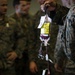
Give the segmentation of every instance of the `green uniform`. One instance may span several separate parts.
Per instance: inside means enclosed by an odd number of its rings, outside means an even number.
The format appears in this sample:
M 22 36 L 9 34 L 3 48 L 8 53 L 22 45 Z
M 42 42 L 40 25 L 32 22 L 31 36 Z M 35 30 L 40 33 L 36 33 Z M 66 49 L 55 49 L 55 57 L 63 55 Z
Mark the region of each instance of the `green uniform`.
M 0 75 L 15 75 L 14 65 L 14 61 L 10 60 L 7 60 L 8 56 L 7 58 L 7 53 L 14 51 L 17 53 L 19 59 L 20 58 L 22 57 L 22 51 L 20 50 L 23 50 L 21 46 L 22 43 L 19 41 L 23 40 L 20 38 L 22 33 L 20 27 L 16 26 L 16 24 L 14 20 L 5 16 L 3 20 L 0 21 Z M 17 43 L 17 45 L 15 48 L 15 44 Z
M 23 57 L 20 59 L 16 59 L 16 64 L 15 62 L 16 66 L 15 64 L 17 75 L 24 75 L 25 73 L 25 75 L 29 73 L 28 70 L 29 72 L 28 67 L 28 50 L 31 50 L 32 46 L 31 46 L 33 43 L 31 39 L 33 39 L 33 32 L 32 28 L 31 24 L 32 26 L 31 16 L 29 15 L 22 15 L 19 19 L 16 14 L 15 12 L 14 14 L 10 16 L 12 18 L 16 21 L 17 25 L 22 27 L 23 35 L 24 35 L 23 42 L 24 40 L 24 45 L 22 47 L 24 48 Z
M 48 16 L 52 19 L 52 23 L 51 28 L 50 37 L 49 44 L 51 45 L 48 45 L 48 50 L 49 60 L 50 58 L 53 62 L 54 58 L 53 55 L 54 57 L 54 50 L 56 42 L 57 35 L 58 31 L 59 25 L 63 25 L 62 18 L 67 14 L 68 10 L 68 9 L 64 7 L 57 4 L 56 6 L 56 10 L 49 12 L 48 11 Z M 35 15 L 34 18 L 33 22 L 34 20 L 34 24 L 32 25 L 34 25 L 35 39 L 33 40 L 37 41 L 35 43 L 35 48 L 34 49 L 36 50 L 31 51 L 30 60 L 32 60 L 36 62 L 38 66 L 39 74 L 40 75 L 42 75 L 42 70 L 47 68 L 47 62 L 44 60 L 42 60 L 38 58 L 38 54 L 41 42 L 40 37 L 40 30 L 37 28 L 40 22 L 41 15 L 42 16 L 46 15 L 45 14 L 43 11 L 39 10 Z M 43 48 L 43 52 L 45 52 L 45 48 Z M 53 75 L 55 74 L 53 73 L 52 73 Z

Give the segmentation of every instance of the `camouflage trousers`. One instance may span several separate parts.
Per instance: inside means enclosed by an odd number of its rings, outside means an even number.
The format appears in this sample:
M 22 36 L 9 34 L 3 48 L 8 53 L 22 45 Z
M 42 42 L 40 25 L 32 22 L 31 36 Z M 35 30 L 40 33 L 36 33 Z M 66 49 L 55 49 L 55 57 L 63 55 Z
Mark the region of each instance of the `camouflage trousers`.
M 16 75 L 29 75 L 29 71 L 28 73 L 29 70 L 28 63 L 26 63 L 21 60 L 19 60 L 17 64 L 16 62 L 15 65 Z
M 29 75 L 29 64 L 28 59 L 29 61 L 28 57 L 28 53 L 26 51 L 23 53 L 23 57 L 20 59 L 16 59 L 15 64 L 16 75 Z
M 13 65 L 10 64 L 5 62 L 5 61 L 0 60 L 0 75 L 16 75 L 14 63 L 13 64 Z
M 7 69 L 0 69 L 0 75 L 16 75 L 15 68 L 13 67 L 11 67 Z
M 38 72 L 36 74 L 32 74 L 32 73 L 29 75 L 42 75 L 43 70 L 45 70 L 47 68 L 48 64 L 48 62 L 44 60 L 38 59 L 36 63 L 37 63 L 38 68 Z M 50 69 L 49 67 L 50 71 L 50 75 L 62 75 L 62 73 L 57 73 L 54 68 L 54 65 L 52 64 L 49 65 Z M 45 74 L 46 75 L 47 74 L 47 70 Z

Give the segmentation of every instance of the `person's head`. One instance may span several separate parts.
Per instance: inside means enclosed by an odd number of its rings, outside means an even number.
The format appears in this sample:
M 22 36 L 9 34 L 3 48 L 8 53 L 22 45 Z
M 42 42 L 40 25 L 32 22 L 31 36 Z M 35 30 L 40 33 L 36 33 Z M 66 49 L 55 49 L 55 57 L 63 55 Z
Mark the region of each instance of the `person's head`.
M 38 1 L 40 5 L 44 4 L 45 0 L 38 0 Z
M 45 0 L 45 3 L 43 4 L 47 5 L 47 3 L 49 7 L 56 7 L 56 0 Z
M 17 13 L 24 14 L 28 14 L 31 2 L 31 0 L 14 0 L 13 3 L 13 5 Z
M 5 15 L 7 11 L 7 0 L 0 0 L 0 15 Z
M 38 0 L 39 4 L 41 5 L 45 3 L 47 1 L 51 3 L 54 2 L 56 2 L 56 0 Z
M 56 7 L 56 0 L 44 0 L 44 2 L 40 5 L 43 6 L 44 11 L 45 10 L 46 6 L 49 11 L 53 11 Z

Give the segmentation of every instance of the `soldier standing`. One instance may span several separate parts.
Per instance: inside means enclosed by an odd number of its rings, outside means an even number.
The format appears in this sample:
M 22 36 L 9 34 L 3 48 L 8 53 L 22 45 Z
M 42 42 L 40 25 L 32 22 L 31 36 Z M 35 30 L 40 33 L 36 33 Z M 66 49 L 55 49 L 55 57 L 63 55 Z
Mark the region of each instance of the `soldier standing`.
M 31 39 L 33 38 L 33 32 L 32 28 L 31 24 L 32 26 L 31 15 L 29 13 L 30 6 L 31 2 L 31 0 L 13 0 L 13 6 L 15 10 L 15 13 L 9 16 L 16 21 L 17 25 L 22 27 L 22 32 L 23 30 L 24 39 L 23 37 L 24 42 L 23 49 L 24 47 L 23 57 L 20 59 L 16 59 L 15 65 L 16 63 L 15 68 L 16 66 L 16 71 L 17 75 L 25 75 L 23 74 L 27 75 L 26 74 L 28 75 L 29 71 L 28 73 L 28 59 L 29 61 L 28 56 L 28 50 L 31 50 L 32 45 L 31 47 L 32 43 L 33 44 Z
M 31 54 L 30 58 L 31 56 L 30 61 L 31 59 L 30 66 L 30 71 L 33 73 L 37 73 L 35 74 L 39 75 L 37 74 L 42 75 L 43 68 L 44 70 L 47 66 L 47 62 L 44 60 L 39 59 L 38 57 L 38 53 L 40 46 L 41 41 L 40 40 L 39 38 L 40 34 L 40 30 L 38 29 L 37 28 L 40 22 L 41 15 L 42 16 L 44 16 L 45 15 L 44 8 L 47 3 L 48 5 L 51 4 L 48 8 L 48 16 L 52 19 L 52 23 L 50 35 L 51 35 L 50 38 L 49 44 L 51 45 L 48 46 L 48 50 L 49 58 L 53 60 L 54 60 L 53 55 L 54 55 L 54 51 L 56 40 L 59 27 L 60 24 L 60 26 L 63 25 L 62 18 L 67 14 L 68 10 L 68 8 L 62 6 L 58 4 L 57 4 L 55 0 L 38 0 L 40 5 L 40 9 L 41 8 L 35 15 L 34 18 L 33 22 L 34 20 L 34 24 L 32 25 L 34 25 L 35 39 L 36 43 L 35 41 L 35 50 L 31 51 L 30 55 Z M 43 48 L 43 51 L 46 51 L 44 49 L 46 48 Z M 54 75 L 53 71 L 52 74 Z
M 7 0 L 0 0 L 0 75 L 16 75 L 15 71 L 14 67 L 15 69 L 14 64 L 16 58 L 21 58 L 22 56 L 22 54 L 23 50 L 21 46 L 23 44 L 19 42 L 22 41 L 22 37 L 21 33 L 22 35 L 21 29 L 22 28 L 18 27 L 13 19 L 9 18 L 5 15 L 7 11 Z M 16 42 L 17 44 L 15 48 L 15 46 Z

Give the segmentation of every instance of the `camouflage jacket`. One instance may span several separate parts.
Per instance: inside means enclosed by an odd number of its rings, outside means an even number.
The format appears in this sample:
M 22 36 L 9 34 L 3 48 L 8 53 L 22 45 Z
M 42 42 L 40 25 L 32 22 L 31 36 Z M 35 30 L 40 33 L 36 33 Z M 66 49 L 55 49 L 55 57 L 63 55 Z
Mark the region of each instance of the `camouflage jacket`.
M 15 21 L 12 19 L 5 16 L 3 20 L 1 21 L 0 22 L 0 66 L 1 70 L 3 67 L 4 69 L 10 67 L 13 63 L 13 61 L 11 61 L 7 60 L 7 53 L 13 51 L 15 51 L 20 59 L 22 56 L 22 51 L 20 50 L 22 50 L 20 42 L 22 39 L 21 40 L 22 36 L 22 32 L 20 27 L 16 25 Z M 15 48 L 15 46 L 17 42 L 17 46 Z
M 22 47 L 24 50 L 28 50 L 32 48 L 33 40 L 32 42 L 33 38 L 33 32 L 32 23 L 32 19 L 31 15 L 27 14 L 29 15 L 24 15 L 20 17 L 17 16 L 16 13 L 12 14 L 10 17 L 14 19 L 16 22 L 18 26 L 20 26 L 23 33 L 23 38 L 24 36 L 23 41 L 20 42 L 21 43 L 22 42 Z
M 68 8 L 61 6 L 57 4 L 56 9 L 55 11 L 48 12 L 48 15 L 52 20 L 51 32 L 50 35 L 51 33 L 49 44 L 51 45 L 48 46 L 48 50 L 49 58 L 51 58 L 53 60 L 54 59 L 53 54 L 54 56 L 54 51 L 56 40 L 57 35 L 58 31 L 59 25 L 63 25 L 63 20 L 62 22 L 63 17 L 67 14 L 68 10 Z M 40 36 L 40 30 L 38 29 L 37 28 L 39 24 L 41 16 L 44 16 L 45 14 L 43 11 L 39 10 L 35 15 L 33 21 L 33 22 L 34 27 L 33 25 L 34 29 L 35 34 L 34 32 L 35 38 L 34 40 L 37 42 L 35 42 L 35 46 L 34 50 L 29 53 L 31 54 L 30 59 L 31 59 L 35 61 L 38 59 L 38 54 L 41 42 L 39 38 Z M 46 48 L 42 48 L 44 49 Z M 45 51 L 46 50 L 44 50 L 44 51 Z
M 75 56 L 74 42 L 75 43 L 75 40 L 74 37 L 75 37 L 75 27 L 74 24 L 75 24 L 75 6 L 72 6 L 69 11 L 68 14 L 67 13 L 66 20 L 64 21 L 64 25 L 63 28 L 61 28 L 61 32 L 59 31 L 59 34 L 57 40 L 56 48 L 55 49 L 56 50 L 55 57 L 56 58 L 56 61 L 58 64 L 60 64 L 60 59 L 62 63 L 62 61 L 64 61 L 64 58 L 66 58 L 66 67 L 68 70 L 65 71 L 69 73 L 74 73 L 75 74 L 75 57 L 74 56 Z M 61 39 L 58 41 L 58 39 Z M 71 68 L 70 71 L 69 68 Z M 60 42 L 58 43 L 58 42 Z M 60 45 L 59 44 L 60 43 Z M 63 59 L 62 59 L 63 58 Z M 72 70 L 71 70 L 72 69 Z

